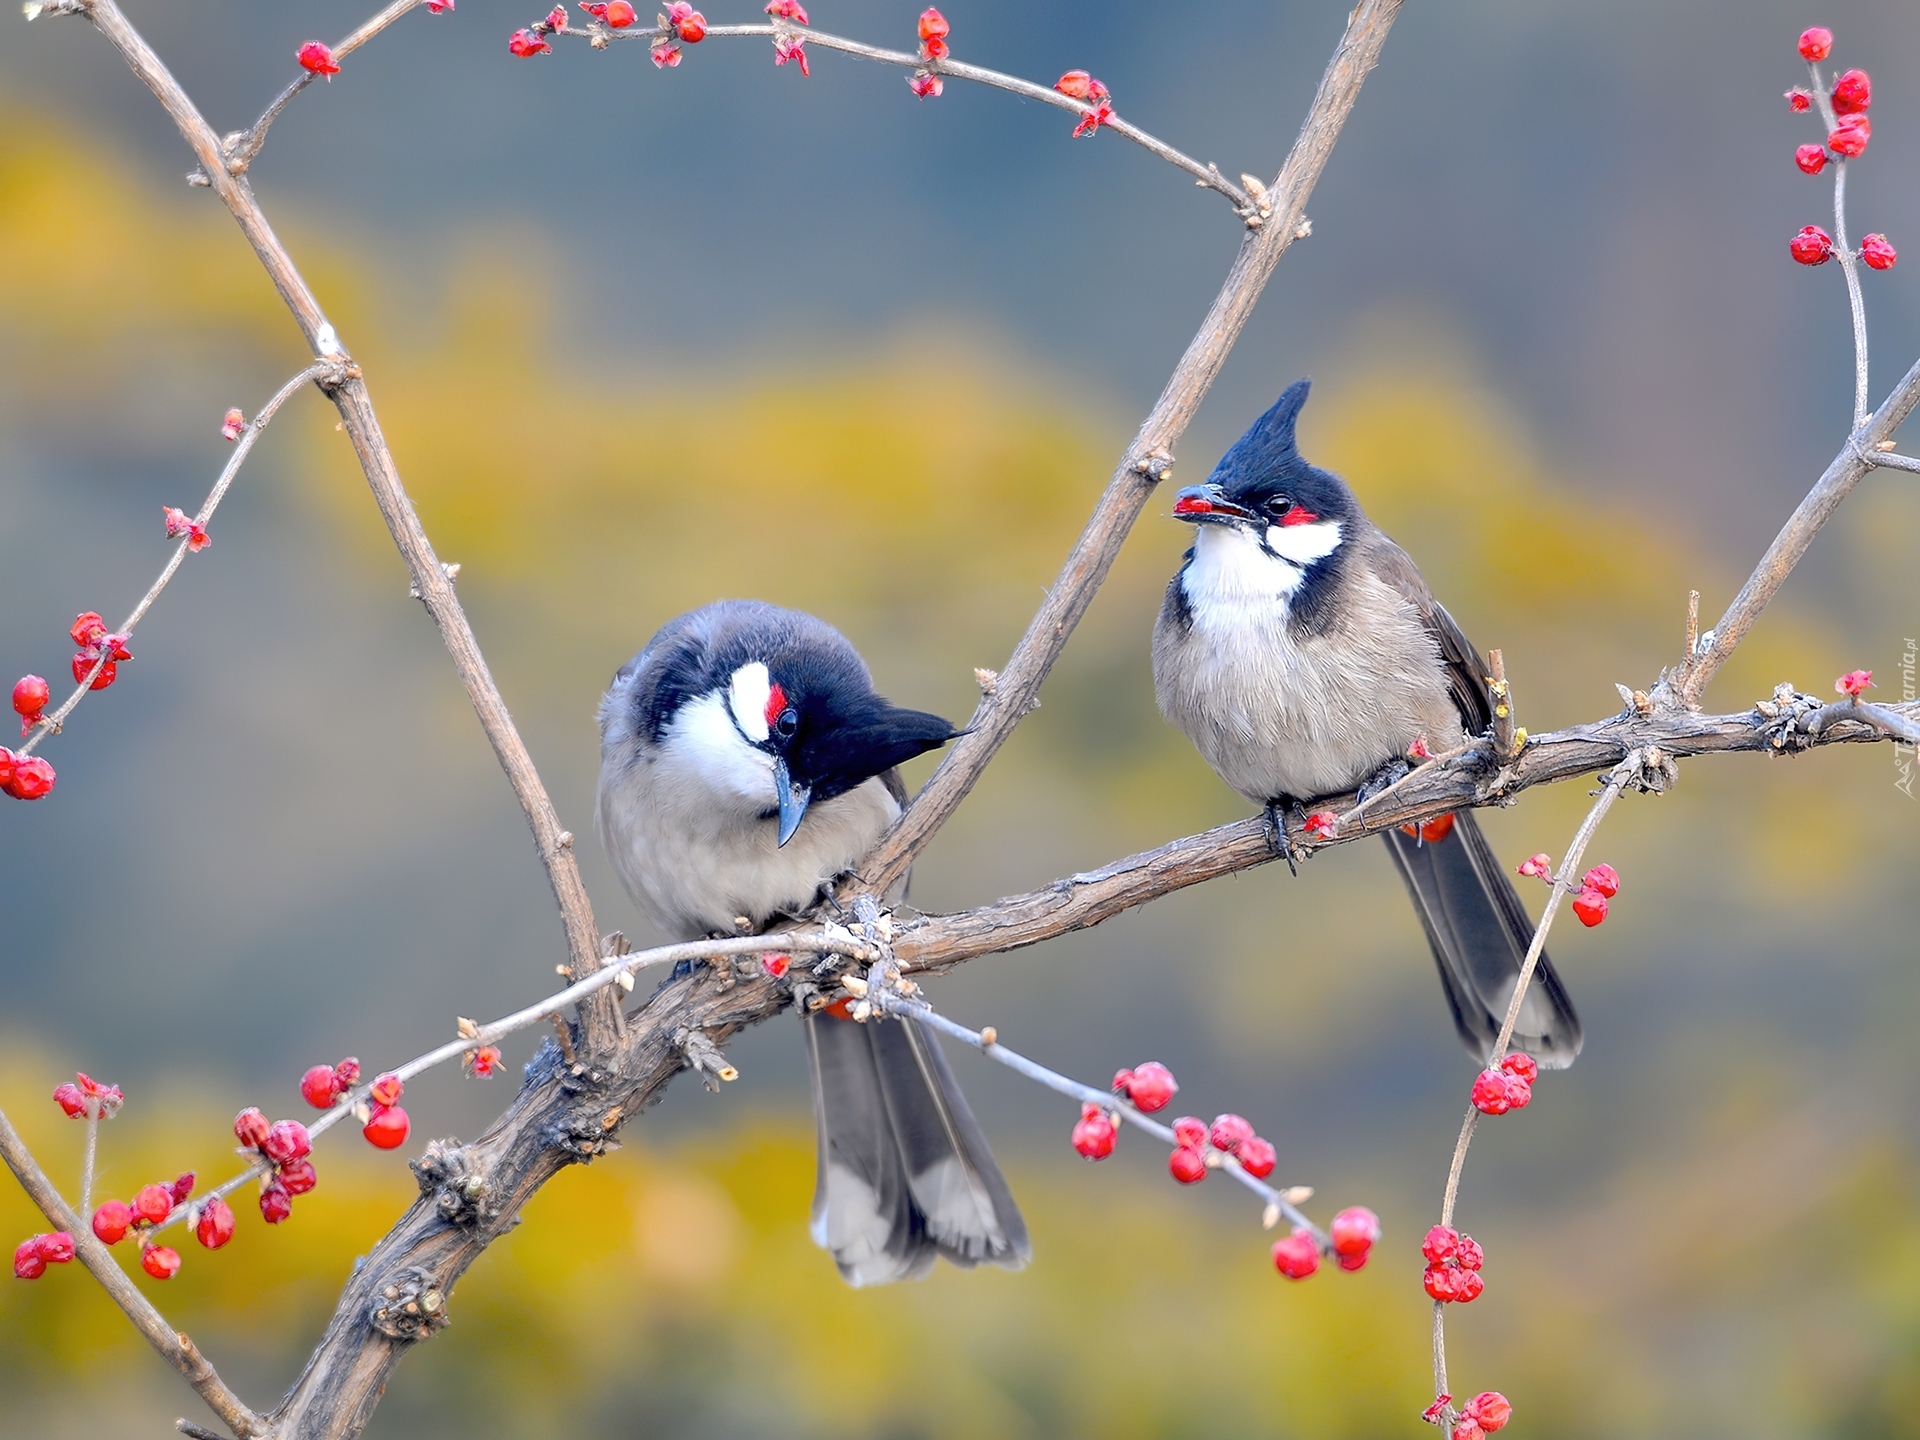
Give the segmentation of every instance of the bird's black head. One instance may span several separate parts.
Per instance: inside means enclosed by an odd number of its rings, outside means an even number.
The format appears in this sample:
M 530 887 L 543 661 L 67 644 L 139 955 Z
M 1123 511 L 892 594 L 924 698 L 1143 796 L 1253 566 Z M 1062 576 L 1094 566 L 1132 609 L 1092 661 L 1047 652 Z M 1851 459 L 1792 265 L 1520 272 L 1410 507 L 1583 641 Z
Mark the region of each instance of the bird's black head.
M 1360 513 L 1350 488 L 1338 476 L 1307 463 L 1298 452 L 1295 433 L 1298 416 L 1308 396 L 1311 381 L 1303 378 L 1292 385 L 1223 456 L 1205 484 L 1184 489 L 1175 496 L 1174 517 L 1199 525 L 1227 525 L 1250 533 L 1279 558 L 1306 565 L 1333 552 Z
M 675 749 L 717 796 L 760 807 L 766 818 L 778 817 L 780 844 L 792 837 L 809 805 L 833 798 L 955 737 L 958 729 L 939 716 L 893 705 L 874 691 L 866 664 L 844 636 L 815 617 L 757 602 L 726 601 L 686 615 L 663 629 L 615 684 L 631 684 L 638 727 L 658 747 Z

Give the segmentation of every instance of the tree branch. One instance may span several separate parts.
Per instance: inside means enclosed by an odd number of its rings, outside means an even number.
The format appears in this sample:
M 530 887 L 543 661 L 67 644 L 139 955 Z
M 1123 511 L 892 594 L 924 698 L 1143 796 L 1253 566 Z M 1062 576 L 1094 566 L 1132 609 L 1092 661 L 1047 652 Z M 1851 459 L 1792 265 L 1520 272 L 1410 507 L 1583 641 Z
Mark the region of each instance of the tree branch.
M 861 886 L 881 895 L 906 875 L 914 858 L 955 810 L 1025 714 L 1035 707 L 1040 687 L 1090 603 L 1154 487 L 1171 472 L 1173 448 L 1223 364 L 1277 262 L 1299 232 L 1307 200 L 1399 10 L 1401 0 L 1360 0 L 1322 79 L 1305 123 L 1270 192 L 1273 219 L 1244 238 L 1223 286 L 1157 402 L 1119 464 L 1086 527 L 989 695 L 984 696 L 964 733 L 876 851 L 861 867 Z
M 562 915 L 572 970 L 578 979 L 598 969 L 601 940 L 573 849 L 573 835 L 564 828 L 490 672 L 444 567 L 438 560 L 403 485 L 358 367 L 352 367 L 341 382 L 328 388 L 379 507 L 424 604 L 437 626 L 488 738 L 524 810 Z M 320 360 L 350 365 L 350 356 L 253 196 L 247 178 L 227 172 L 219 140 L 180 85 L 112 0 L 84 0 L 87 17 L 152 91 L 197 156 L 214 189 L 234 217 Z M 618 1007 L 600 1000 L 587 1011 L 587 1041 L 595 1049 L 613 1043 Z

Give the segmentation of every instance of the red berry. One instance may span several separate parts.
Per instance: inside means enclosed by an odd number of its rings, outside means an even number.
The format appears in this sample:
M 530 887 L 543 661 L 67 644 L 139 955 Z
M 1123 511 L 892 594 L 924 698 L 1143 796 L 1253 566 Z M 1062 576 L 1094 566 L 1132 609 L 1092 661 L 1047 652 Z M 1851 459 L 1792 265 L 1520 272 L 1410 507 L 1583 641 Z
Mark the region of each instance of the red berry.
M 1592 867 L 1582 876 L 1581 885 L 1583 889 L 1595 889 L 1608 898 L 1614 897 L 1620 889 L 1620 878 L 1616 870 L 1611 865 L 1603 863 Z
M 1830 235 L 1818 226 L 1809 225 L 1801 229 L 1792 239 L 1789 247 L 1792 258 L 1803 265 L 1820 265 L 1831 259 L 1833 254 L 1833 243 Z
M 774 978 L 782 978 L 787 974 L 791 964 L 791 956 L 784 953 L 773 953 L 762 956 L 761 963 L 764 972 Z
M 134 1220 L 134 1213 L 126 1203 L 118 1200 L 107 1200 L 97 1207 L 91 1222 L 92 1229 L 97 1238 L 107 1245 L 115 1244 L 124 1237 Z
M 13 1271 L 16 1278 L 26 1280 L 38 1279 L 45 1273 L 46 1261 L 39 1253 L 37 1237 L 20 1242 L 14 1253 Z
M 369 1098 L 375 1106 L 391 1106 L 396 1104 L 403 1095 L 404 1085 L 400 1078 L 390 1072 L 378 1077 L 370 1087 Z
M 0 746 L 0 791 L 12 794 L 15 768 L 19 758 L 11 750 L 4 746 Z M 23 732 L 27 723 L 23 721 Z
M 1431 1264 L 1426 1269 L 1423 1276 L 1423 1285 L 1429 1297 L 1444 1304 L 1459 1301 L 1463 1287 L 1463 1278 L 1467 1273 L 1449 1265 Z
M 83 612 L 78 615 L 70 628 L 70 637 L 75 645 L 83 647 L 97 645 L 107 632 L 102 618 L 98 612 Z
M 236 441 L 245 430 L 247 425 L 243 412 L 239 407 L 232 407 L 223 415 L 222 432 L 223 438 L 230 442 Z
M 1510 1110 L 1524 1109 L 1530 1104 L 1532 1096 L 1531 1082 L 1516 1075 L 1506 1075 L 1505 1080 L 1507 1091 L 1507 1099 Z
M 317 1173 L 309 1159 L 299 1159 L 280 1166 L 278 1172 L 279 1183 L 293 1196 L 309 1193 L 317 1184 Z
M 480 1047 L 473 1052 L 468 1062 L 468 1068 L 471 1074 L 480 1078 L 491 1077 L 502 1068 L 502 1056 L 498 1046 L 488 1045 Z
M 87 683 L 91 674 L 92 678 L 89 689 L 100 690 L 109 687 L 117 677 L 117 664 L 111 659 L 106 660 L 95 674 L 95 664 L 101 659 L 98 650 L 91 647 L 75 654 L 71 663 L 72 674 L 77 683 Z
M 241 1144 L 249 1148 L 258 1149 L 264 1146 L 270 1132 L 270 1125 L 261 1111 L 255 1107 L 249 1107 L 239 1112 L 233 1124 L 234 1133 Z
M 18 799 L 31 801 L 43 798 L 54 788 L 56 778 L 54 769 L 49 762 L 38 756 L 14 757 L 11 767 L 11 774 L 6 786 L 7 793 Z
M 1379 1239 L 1380 1229 L 1378 1218 L 1369 1208 L 1357 1206 L 1343 1209 L 1333 1219 L 1329 1227 L 1330 1240 L 1336 1255 L 1343 1257 L 1364 1256 Z
M 1498 1069 L 1485 1069 L 1477 1076 L 1471 1091 L 1471 1101 L 1475 1108 L 1485 1115 L 1494 1116 L 1505 1114 L 1511 1107 L 1508 1091 L 1508 1077 Z
M 1460 1235 L 1455 1259 L 1462 1270 L 1477 1271 L 1481 1269 L 1484 1262 L 1484 1253 L 1481 1246 L 1471 1236 Z
M 1318 1246 L 1311 1232 L 1297 1228 L 1292 1234 L 1275 1242 L 1272 1248 L 1272 1256 L 1275 1267 L 1285 1277 L 1294 1280 L 1304 1279 L 1315 1273 L 1319 1267 L 1321 1258 Z
M 290 1119 L 273 1123 L 261 1147 L 266 1156 L 277 1164 L 282 1164 L 305 1157 L 311 1150 L 311 1141 L 306 1126 Z
M 907 82 L 915 96 L 923 99 L 932 96 L 939 96 L 943 91 L 943 83 L 940 77 L 921 71 L 908 77 Z
M 1470 1419 L 1463 1419 L 1457 1422 L 1449 1434 L 1449 1440 L 1484 1440 L 1484 1432 L 1477 1424 Z
M 1075 1150 L 1088 1160 L 1101 1160 L 1112 1153 L 1116 1143 L 1116 1128 L 1107 1114 L 1098 1105 L 1084 1104 L 1080 1119 L 1073 1128 L 1071 1141 Z
M 694 11 L 691 15 L 676 22 L 675 28 L 681 40 L 687 43 L 699 43 L 706 35 L 706 24 L 703 14 Z
M 1171 1153 L 1169 1161 L 1169 1173 L 1181 1184 L 1195 1184 L 1205 1178 L 1206 1168 L 1204 1157 L 1200 1151 L 1185 1145 L 1176 1147 Z
M 1517 867 L 1517 873 L 1524 877 L 1536 877 L 1550 880 L 1552 867 L 1550 856 L 1544 853 L 1537 853 Z
M 53 1099 L 70 1118 L 80 1118 L 84 1116 L 86 1108 L 86 1099 L 77 1085 L 68 1083 L 56 1087 L 53 1093 Z
M 1855 158 L 1862 154 L 1868 146 L 1871 136 L 1871 120 L 1864 113 L 1842 117 L 1835 129 L 1828 135 L 1827 146 L 1836 154 L 1846 158 Z
M 1483 1431 L 1490 1433 L 1500 1430 L 1512 1419 L 1512 1405 L 1502 1393 L 1489 1391 L 1477 1394 L 1464 1408 L 1464 1413 Z
M 151 1224 L 158 1224 L 166 1219 L 174 1205 L 173 1194 L 170 1186 L 159 1184 L 150 1184 L 141 1188 L 133 1198 L 132 1208 L 136 1218 Z
M 63 1264 L 71 1261 L 75 1254 L 73 1237 L 69 1232 L 62 1230 L 34 1237 L 41 1258 L 49 1264 Z
M 1508 1074 L 1524 1080 L 1531 1084 L 1537 1080 L 1539 1072 L 1538 1062 L 1525 1053 L 1516 1051 L 1505 1056 L 1500 1063 L 1500 1068 Z
M 1272 1173 L 1277 1163 L 1277 1153 L 1274 1146 L 1264 1138 L 1254 1135 L 1241 1142 L 1236 1157 L 1244 1171 L 1255 1178 L 1263 1179 Z
M 509 50 L 512 55 L 523 58 L 545 53 L 551 53 L 553 47 L 531 29 L 521 29 L 513 32 L 509 39 Z M 555 25 L 554 29 L 562 28 Z
M 1305 833 L 1320 839 L 1329 839 L 1334 837 L 1338 828 L 1338 817 L 1331 812 L 1319 811 L 1307 816 L 1304 825 Z
M 920 57 L 924 60 L 935 60 L 945 58 L 950 54 L 950 46 L 946 40 L 939 38 L 932 38 L 922 42 L 920 49 Z
M 1803 144 L 1795 149 L 1795 162 L 1798 168 L 1808 175 L 1817 175 L 1825 168 L 1828 158 L 1827 152 L 1823 146 L 1815 144 Z
M 280 1224 L 290 1217 L 292 1210 L 292 1196 L 277 1178 L 263 1186 L 259 1199 L 259 1206 L 263 1219 L 269 1224 Z
M 313 1108 L 324 1110 L 331 1107 L 338 1094 L 336 1074 L 334 1067 L 326 1065 L 316 1065 L 304 1073 L 300 1085 L 301 1094 Z
M 346 1057 L 333 1067 L 334 1080 L 336 1089 L 343 1093 L 358 1083 L 361 1073 L 361 1066 L 356 1057 Z
M 398 1106 L 375 1105 L 369 1120 L 363 1129 L 363 1136 L 378 1149 L 395 1149 L 404 1143 L 409 1133 L 410 1123 L 405 1110 Z
M 224 1200 L 216 1196 L 202 1204 L 195 1228 L 196 1237 L 203 1247 L 210 1249 L 220 1249 L 232 1239 L 236 1223 L 234 1213 Z
M 50 687 L 44 677 L 28 674 L 17 681 L 12 691 L 12 704 L 15 711 L 23 717 L 30 719 L 38 716 L 50 699 Z
M 1588 889 L 1581 890 L 1570 903 L 1576 915 L 1584 925 L 1590 928 L 1597 926 L 1606 919 L 1608 910 L 1608 898 L 1598 890 Z
M 556 5 L 539 24 L 549 31 L 558 31 L 565 28 L 567 18 L 564 6 Z
M 141 1261 L 143 1270 L 155 1279 L 164 1280 L 172 1278 L 180 1270 L 181 1258 L 175 1249 L 165 1246 L 151 1246 L 143 1251 Z
M 1810 62 L 1819 62 L 1828 58 L 1831 52 L 1834 36 L 1828 28 L 1815 26 L 1805 30 L 1799 38 L 1798 49 L 1802 58 Z
M 928 8 L 919 15 L 917 30 L 919 36 L 923 41 L 946 37 L 950 32 L 950 25 L 937 8 Z
M 1812 102 L 1810 94 L 1802 89 L 1792 89 L 1785 94 L 1791 109 L 1794 113 L 1804 113 L 1810 110 Z
M 770 0 L 764 7 L 766 13 L 777 18 L 792 19 L 803 25 L 810 23 L 808 15 L 803 5 L 797 0 Z
M 678 45 L 668 41 L 659 41 L 651 48 L 650 57 L 657 68 L 676 68 L 681 62 L 683 54 Z
M 335 61 L 331 48 L 323 43 L 310 41 L 301 45 L 296 53 L 296 59 L 301 67 L 316 75 L 328 77 L 340 73 L 340 67 Z
M 1208 1141 L 1216 1148 L 1235 1154 L 1244 1141 L 1254 1137 L 1255 1133 L 1250 1123 L 1245 1118 L 1235 1114 L 1228 1113 L 1217 1116 L 1207 1134 Z
M 1870 268 L 1883 271 L 1893 268 L 1897 261 L 1897 251 L 1882 233 L 1870 233 L 1863 238 L 1861 249 L 1861 259 Z
M 1371 1252 L 1362 1252 L 1354 1255 L 1336 1255 L 1335 1260 L 1338 1266 L 1344 1271 L 1356 1271 L 1366 1266 Z
M 631 26 L 637 18 L 636 12 L 629 0 L 608 0 L 602 16 L 611 28 L 619 29 Z
M 1128 1077 L 1123 1085 L 1119 1076 L 1116 1076 L 1116 1088 L 1126 1094 L 1136 1108 L 1146 1113 L 1157 1112 L 1165 1107 L 1179 1088 L 1169 1069 L 1159 1062 L 1149 1061 L 1128 1072 L 1120 1072 Z
M 170 1188 L 172 1198 L 175 1205 L 183 1204 L 191 1195 L 196 1179 L 195 1172 L 183 1172 L 172 1184 Z
M 1430 1264 L 1438 1264 L 1453 1258 L 1457 1254 L 1461 1237 L 1455 1228 L 1444 1226 L 1434 1226 L 1427 1234 L 1422 1243 L 1422 1254 Z
M 1174 1121 L 1172 1126 L 1177 1146 L 1198 1150 L 1206 1144 L 1208 1130 L 1204 1123 L 1193 1117 L 1180 1117 Z
M 1835 82 L 1831 96 L 1832 107 L 1837 115 L 1851 115 L 1866 112 L 1871 106 L 1871 85 L 1869 77 L 1863 70 L 1853 69 L 1842 74 Z

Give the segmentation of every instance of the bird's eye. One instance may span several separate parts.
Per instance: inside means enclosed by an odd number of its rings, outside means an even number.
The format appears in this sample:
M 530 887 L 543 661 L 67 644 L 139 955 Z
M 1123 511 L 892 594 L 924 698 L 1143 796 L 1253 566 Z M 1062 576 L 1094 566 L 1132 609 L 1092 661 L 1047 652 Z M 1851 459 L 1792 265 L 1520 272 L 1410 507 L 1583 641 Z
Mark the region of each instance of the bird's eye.
M 1269 498 L 1264 504 L 1265 512 L 1277 519 L 1287 514 L 1293 507 L 1293 501 L 1285 495 L 1276 495 Z
M 787 708 L 778 717 L 774 726 L 775 733 L 784 738 L 791 738 L 796 731 L 799 723 L 799 718 L 796 710 L 792 708 Z

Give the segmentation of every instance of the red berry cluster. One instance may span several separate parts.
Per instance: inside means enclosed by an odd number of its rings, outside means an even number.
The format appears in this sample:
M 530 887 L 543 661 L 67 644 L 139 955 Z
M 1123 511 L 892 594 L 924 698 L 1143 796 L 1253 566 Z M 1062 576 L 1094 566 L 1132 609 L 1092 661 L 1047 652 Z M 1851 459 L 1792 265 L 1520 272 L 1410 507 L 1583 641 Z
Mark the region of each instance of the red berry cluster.
M 124 1101 L 124 1095 L 118 1086 L 100 1084 L 82 1071 L 76 1075 L 76 1083 L 61 1084 L 54 1089 L 53 1098 L 67 1116 L 76 1119 L 88 1117 L 90 1111 L 95 1118 L 112 1119 Z
M 950 32 L 950 24 L 937 8 L 928 8 L 919 16 L 917 30 L 920 41 L 919 57 L 924 62 L 931 62 L 946 58 L 951 52 L 946 38 Z M 925 68 L 918 68 L 908 79 L 909 88 L 918 98 L 941 95 L 943 88 L 942 79 Z
M 261 1190 L 258 1207 L 268 1224 L 279 1224 L 291 1216 L 293 1197 L 310 1192 L 317 1185 L 317 1175 L 310 1160 L 311 1138 L 305 1125 L 293 1120 L 269 1121 L 257 1107 L 247 1107 L 236 1116 L 232 1129 L 243 1146 L 257 1152 L 273 1166 Z
M 98 612 L 82 612 L 70 628 L 70 637 L 78 649 L 70 664 L 75 683 L 86 683 L 93 691 L 108 688 L 117 679 L 117 663 L 135 658 L 126 649 L 127 635 L 108 632 Z
M 37 1234 L 22 1242 L 14 1251 L 13 1266 L 15 1278 L 32 1281 L 44 1274 L 48 1265 L 69 1263 L 74 1257 L 74 1243 L 71 1234 L 65 1230 L 50 1233 Z
M 1855 670 L 1847 673 L 1838 678 L 1835 683 L 1836 692 L 1858 701 L 1866 689 L 1873 686 L 1871 670 Z
M 155 1279 L 171 1279 L 182 1263 L 177 1250 L 152 1243 L 149 1232 L 166 1222 L 176 1208 L 187 1203 L 196 1179 L 194 1172 L 185 1172 L 170 1183 L 158 1182 L 141 1187 L 130 1201 L 108 1200 L 97 1206 L 91 1219 L 92 1232 L 104 1245 L 116 1245 L 131 1232 L 138 1236 L 142 1268 Z M 196 1229 L 206 1248 L 220 1248 L 232 1235 L 232 1214 L 224 1202 L 215 1197 L 202 1204 Z M 224 1231 L 219 1217 L 224 1214 Z
M 1164 1108 L 1179 1088 L 1170 1070 L 1160 1062 L 1149 1061 L 1133 1069 L 1123 1069 L 1115 1074 L 1112 1091 L 1143 1113 L 1152 1113 Z M 1118 1133 L 1118 1112 L 1091 1102 L 1083 1104 L 1081 1115 L 1072 1132 L 1071 1141 L 1076 1151 L 1089 1160 L 1101 1160 L 1113 1153 Z
M 1425 1290 L 1435 1301 L 1469 1303 L 1482 1293 L 1484 1283 L 1480 1274 L 1484 1258 L 1483 1250 L 1473 1239 L 1448 1226 L 1435 1226 L 1427 1233 L 1421 1250 L 1427 1262 L 1424 1280 Z
M 1819 175 L 1831 160 L 1843 161 L 1861 156 L 1870 144 L 1872 88 L 1867 72 L 1855 68 L 1840 74 L 1826 94 L 1835 121 L 1823 144 L 1802 144 L 1795 149 L 1795 164 L 1804 174 Z M 1811 266 L 1823 264 L 1836 254 L 1833 238 L 1821 227 L 1809 224 L 1796 233 L 1789 243 L 1790 256 L 1798 263 Z M 1831 55 L 1833 40 L 1831 30 L 1815 26 L 1802 33 L 1798 45 L 1799 54 L 1812 66 L 1816 88 L 1822 84 L 1817 66 Z M 1870 268 L 1886 271 L 1897 263 L 1897 252 L 1883 234 L 1866 235 L 1856 255 Z M 1815 94 L 1797 88 L 1786 93 L 1791 107 L 1797 114 L 1812 111 Z
M 317 1065 L 304 1072 L 300 1086 L 302 1096 L 316 1109 L 330 1109 L 339 1097 L 351 1090 L 360 1078 L 361 1068 L 357 1058 L 348 1057 L 334 1065 Z
M 0 791 L 16 799 L 37 800 L 51 792 L 56 778 L 53 766 L 40 756 L 16 756 L 8 747 L 0 746 Z
M 1487 1391 L 1476 1395 L 1467 1403 L 1450 1433 L 1450 1440 L 1482 1440 L 1483 1436 L 1504 1428 L 1512 1416 L 1512 1405 L 1501 1392 Z
M 1537 1079 L 1539 1066 L 1530 1056 L 1516 1052 L 1503 1057 L 1498 1067 L 1483 1070 L 1475 1080 L 1471 1094 L 1472 1103 L 1481 1113 L 1496 1116 L 1527 1107 L 1532 1099 L 1532 1084 Z
M 377 1078 L 369 1089 L 370 1116 L 363 1128 L 363 1136 L 378 1149 L 395 1149 L 406 1141 L 411 1126 L 407 1112 L 398 1104 L 403 1092 L 403 1083 L 395 1074 L 387 1073 Z
M 1169 1161 L 1169 1172 L 1182 1184 L 1194 1184 L 1205 1178 L 1206 1170 L 1219 1163 L 1210 1152 L 1233 1156 L 1245 1172 L 1261 1180 L 1273 1172 L 1278 1156 L 1271 1143 L 1258 1136 L 1249 1122 L 1239 1115 L 1229 1113 L 1217 1116 L 1210 1127 L 1193 1117 L 1182 1117 L 1173 1123 L 1176 1144 Z
M 328 77 L 340 73 L 341 68 L 335 59 L 331 47 L 316 41 L 310 41 L 301 45 L 296 53 L 296 60 L 302 68 L 317 76 Z
M 1610 900 L 1618 893 L 1621 883 L 1618 873 L 1610 864 L 1603 863 L 1592 867 L 1585 872 L 1571 902 L 1572 909 L 1583 924 L 1589 928 L 1597 926 L 1607 918 Z M 1539 878 L 1550 884 L 1556 883 L 1550 857 L 1543 852 L 1532 856 L 1517 867 L 1517 873 L 1525 877 Z
M 1329 1242 L 1332 1256 L 1341 1269 L 1351 1271 L 1360 1269 L 1366 1264 L 1372 1247 L 1381 1234 L 1377 1216 L 1367 1207 L 1351 1207 L 1336 1214 L 1329 1230 Z M 1311 1231 L 1303 1227 L 1295 1227 L 1291 1234 L 1275 1242 L 1271 1252 L 1276 1270 L 1288 1279 L 1303 1280 L 1318 1271 L 1322 1257 L 1321 1247 Z
M 664 29 L 671 33 L 655 43 L 651 52 L 653 63 L 660 68 L 678 67 L 682 57 L 678 42 L 697 43 L 705 37 L 707 28 L 704 16 L 685 0 L 674 0 L 660 18 Z M 606 5 L 582 5 L 584 9 L 601 16 L 612 28 L 622 28 L 633 23 L 634 15 L 632 8 L 625 0 L 612 0 Z
M 1073 99 L 1088 103 L 1091 107 L 1082 117 L 1071 132 L 1074 138 L 1093 135 L 1100 126 L 1111 124 L 1116 116 L 1110 102 L 1110 93 L 1104 84 L 1084 70 L 1073 70 L 1065 73 L 1054 84 L 1053 89 Z

